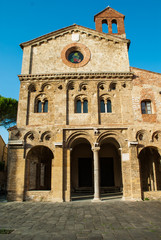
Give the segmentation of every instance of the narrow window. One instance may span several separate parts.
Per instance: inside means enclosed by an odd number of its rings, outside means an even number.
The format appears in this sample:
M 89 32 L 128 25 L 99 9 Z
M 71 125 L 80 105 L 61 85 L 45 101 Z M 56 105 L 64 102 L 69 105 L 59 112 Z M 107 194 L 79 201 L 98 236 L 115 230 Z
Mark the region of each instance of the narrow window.
M 43 107 L 43 112 L 48 112 L 48 100 L 45 100 Z
M 100 105 L 101 109 L 101 113 L 105 113 L 105 105 L 104 100 L 101 100 Z
M 84 100 L 83 105 L 83 113 L 88 113 L 88 101 L 86 100 Z
M 109 31 L 108 32 L 108 27 L 107 20 L 103 20 L 102 23 L 102 32 L 104 33 L 108 33 Z
M 37 112 L 40 113 L 42 112 L 42 103 L 39 99 L 37 105 Z
M 109 100 L 107 100 L 107 112 L 111 113 L 112 111 L 111 105 L 111 101 Z
M 118 33 L 117 25 L 117 21 L 115 20 L 113 20 L 112 23 L 112 33 Z
M 77 113 L 81 113 L 81 100 L 77 100 L 76 105 L 76 111 Z
M 141 104 L 141 110 L 142 114 L 152 114 L 151 105 L 151 101 L 142 101 Z

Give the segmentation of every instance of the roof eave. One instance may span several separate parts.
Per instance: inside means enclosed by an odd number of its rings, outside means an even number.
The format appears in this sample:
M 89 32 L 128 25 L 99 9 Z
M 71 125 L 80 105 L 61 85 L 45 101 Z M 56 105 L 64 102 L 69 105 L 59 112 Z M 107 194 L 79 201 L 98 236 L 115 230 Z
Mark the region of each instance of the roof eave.
M 49 33 L 41 36 L 39 37 L 26 42 L 21 43 L 20 46 L 22 49 L 27 46 L 35 44 L 42 41 L 42 43 L 45 39 L 48 40 L 55 35 L 56 37 L 57 35 L 62 33 L 62 34 L 66 31 L 67 31 L 71 30 L 70 31 L 79 29 L 83 31 L 88 30 L 92 32 L 90 33 L 96 35 L 97 33 L 98 37 L 102 37 L 107 38 L 108 35 L 112 40 L 116 41 L 115 40 L 117 39 L 123 41 L 127 41 L 125 42 L 129 43 L 129 40 L 116 35 L 109 34 L 103 33 L 100 32 L 86 27 L 82 27 L 84 26 L 74 24 L 74 25 L 69 26 L 55 31 Z

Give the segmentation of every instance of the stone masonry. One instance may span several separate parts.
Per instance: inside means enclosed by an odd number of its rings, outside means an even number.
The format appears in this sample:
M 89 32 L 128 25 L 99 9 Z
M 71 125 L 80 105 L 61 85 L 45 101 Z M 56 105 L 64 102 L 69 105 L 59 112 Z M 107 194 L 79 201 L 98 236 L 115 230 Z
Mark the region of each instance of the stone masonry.
M 146 198 L 161 199 L 161 158 L 160 154 L 161 132 L 160 124 L 161 120 L 161 74 L 139 69 L 129 66 L 128 49 L 131 41 L 126 38 L 124 26 L 124 16 L 113 9 L 109 7 L 95 16 L 96 30 L 89 29 L 75 24 L 21 44 L 23 51 L 22 71 L 19 77 L 21 83 L 18 110 L 17 126 L 9 129 L 8 196 L 8 200 L 23 201 L 69 201 L 77 194 L 84 194 L 91 193 L 94 197 L 93 201 L 100 201 L 102 194 L 112 192 L 119 192 L 124 200 L 140 200 Z M 102 33 L 102 24 L 109 24 L 109 33 Z M 118 33 L 112 33 L 112 24 L 117 24 Z

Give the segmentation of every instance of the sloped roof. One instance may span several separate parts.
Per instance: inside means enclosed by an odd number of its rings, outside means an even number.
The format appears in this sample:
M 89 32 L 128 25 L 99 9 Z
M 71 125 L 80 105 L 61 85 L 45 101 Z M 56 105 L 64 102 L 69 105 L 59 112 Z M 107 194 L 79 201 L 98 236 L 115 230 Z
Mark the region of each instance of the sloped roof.
M 25 42 L 21 43 L 20 46 L 22 49 L 27 46 L 33 45 L 39 43 L 53 39 L 59 36 L 61 36 L 67 33 L 74 32 L 79 32 L 86 33 L 95 37 L 99 37 L 103 39 L 108 39 L 115 42 L 126 42 L 129 44 L 130 44 L 130 40 L 123 38 L 120 37 L 115 35 L 98 32 L 98 31 L 85 27 L 75 24 L 72 25 L 58 30 L 57 30 L 47 34 L 41 36 L 32 40 Z
M 130 66 L 131 71 L 135 72 L 135 70 L 137 70 L 150 73 L 154 74 L 161 75 L 161 73 L 156 72 L 148 70 L 135 67 Z
M 122 14 L 110 7 L 109 7 L 105 8 L 105 9 L 98 13 L 94 16 L 94 20 L 95 22 L 95 18 L 99 16 L 102 17 L 110 17 L 111 14 L 112 16 L 113 17 L 118 18 L 116 17 L 121 17 L 125 18 L 125 15 Z

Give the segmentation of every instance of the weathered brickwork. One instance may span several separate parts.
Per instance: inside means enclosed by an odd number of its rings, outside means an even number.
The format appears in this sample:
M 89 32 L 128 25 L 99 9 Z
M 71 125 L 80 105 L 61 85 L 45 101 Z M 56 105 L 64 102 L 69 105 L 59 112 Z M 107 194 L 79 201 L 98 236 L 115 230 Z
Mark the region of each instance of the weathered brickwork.
M 122 194 L 124 199 L 142 200 L 146 196 L 152 197 L 155 192 L 155 197 L 160 198 L 161 182 L 160 144 L 161 140 L 161 131 L 160 127 L 161 115 L 160 107 L 161 75 L 129 66 L 128 53 L 128 48 L 130 41 L 126 39 L 124 28 L 124 15 L 120 14 L 110 7 L 95 16 L 95 23 L 102 24 L 100 19 L 107 18 L 107 20 L 118 24 L 118 34 L 108 34 L 102 33 L 102 27 L 97 31 L 76 25 L 65 28 L 21 44 L 23 51 L 22 73 L 19 77 L 21 84 L 18 111 L 17 127 L 9 129 L 9 160 L 8 183 L 8 199 L 20 201 L 69 201 L 77 195 L 82 194 L 94 194 L 94 201 L 99 201 L 102 195 L 110 192 Z M 70 53 L 73 58 L 69 57 Z

